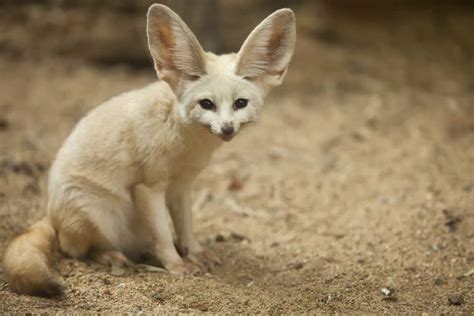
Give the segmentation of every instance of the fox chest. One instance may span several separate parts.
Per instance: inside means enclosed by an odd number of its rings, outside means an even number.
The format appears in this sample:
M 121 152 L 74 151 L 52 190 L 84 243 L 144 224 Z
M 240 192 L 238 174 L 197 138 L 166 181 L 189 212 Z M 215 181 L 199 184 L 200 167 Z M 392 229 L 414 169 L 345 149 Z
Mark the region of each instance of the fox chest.
M 147 168 L 144 169 L 144 184 L 152 186 L 161 185 L 165 186 L 171 181 L 178 178 L 180 179 L 193 178 L 203 170 L 208 164 L 214 150 L 212 147 L 208 148 L 199 146 L 184 145 L 182 146 L 173 146 L 170 148 L 162 148 L 154 154 Z

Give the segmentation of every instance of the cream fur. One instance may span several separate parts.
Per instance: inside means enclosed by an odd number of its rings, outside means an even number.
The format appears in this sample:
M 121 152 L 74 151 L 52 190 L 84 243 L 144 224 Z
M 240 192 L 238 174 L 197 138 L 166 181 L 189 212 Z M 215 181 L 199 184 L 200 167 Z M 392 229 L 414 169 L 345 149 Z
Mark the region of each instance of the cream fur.
M 194 36 L 182 20 L 168 8 L 162 5 L 152 5 L 149 11 L 147 29 L 150 49 L 160 81 L 140 89 L 117 96 L 97 107 L 79 122 L 59 151 L 50 171 L 48 191 L 49 197 L 46 218 L 11 243 L 6 252 L 4 261 L 7 278 L 15 291 L 37 295 L 50 295 L 59 293 L 60 286 L 47 266 L 52 246 L 57 239 L 61 251 L 67 255 L 78 258 L 89 254 L 101 262 L 125 264 L 128 258 L 135 259 L 147 251 L 156 256 L 171 273 L 188 274 L 220 264 L 220 259 L 211 251 L 200 245 L 192 232 L 191 187 L 195 178 L 208 163 L 212 153 L 222 144 L 222 139 L 229 140 L 243 125 L 256 120 L 266 94 L 271 87 L 280 83 L 292 55 L 295 37 L 293 13 L 287 9 L 279 10 L 264 21 L 249 37 L 238 54 L 218 56 L 204 52 Z M 217 107 L 212 110 L 203 109 L 198 103 L 203 99 L 210 99 Z M 236 109 L 234 103 L 237 98 L 248 99 L 246 108 Z M 233 135 L 223 135 L 222 126 L 233 126 Z M 170 218 L 177 235 L 177 250 L 174 244 Z M 35 273 L 34 266 L 43 267 Z M 271 79 L 276 75 L 280 77 L 279 81 Z M 193 264 L 182 260 L 187 257 Z

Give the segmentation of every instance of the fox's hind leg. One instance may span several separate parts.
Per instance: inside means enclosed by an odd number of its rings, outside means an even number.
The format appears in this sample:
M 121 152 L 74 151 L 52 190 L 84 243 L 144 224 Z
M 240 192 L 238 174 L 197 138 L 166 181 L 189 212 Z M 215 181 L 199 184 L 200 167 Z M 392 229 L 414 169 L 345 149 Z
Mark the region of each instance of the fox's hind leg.
M 62 253 L 73 258 L 84 258 L 87 254 L 94 242 L 94 240 L 97 234 L 95 227 L 86 219 L 78 219 L 76 214 L 76 219 L 65 219 L 59 227 L 58 232 L 59 247 Z
M 123 243 L 130 238 L 127 232 L 128 216 L 131 205 L 126 199 L 112 194 L 106 190 L 96 185 L 81 182 L 75 183 L 74 189 L 64 190 L 63 194 L 55 193 L 56 199 L 51 202 L 49 206 L 49 214 L 52 219 L 55 228 L 58 234 L 59 246 L 60 250 L 66 255 L 73 258 L 84 258 L 94 252 L 98 261 L 110 261 L 112 257 L 118 258 L 118 256 L 98 256 L 98 249 L 102 253 L 105 251 L 122 250 Z

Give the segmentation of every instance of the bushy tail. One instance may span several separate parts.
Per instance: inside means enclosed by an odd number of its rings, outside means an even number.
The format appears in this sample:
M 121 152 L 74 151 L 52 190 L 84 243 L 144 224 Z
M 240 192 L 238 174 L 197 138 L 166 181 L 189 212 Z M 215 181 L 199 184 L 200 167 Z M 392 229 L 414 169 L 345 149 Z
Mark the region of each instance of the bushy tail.
M 52 296 L 62 294 L 63 287 L 54 274 L 50 266 L 51 260 L 53 259 L 56 239 L 56 233 L 48 218 L 44 218 L 32 226 L 24 233 L 13 240 L 7 248 L 5 252 L 3 261 L 4 269 L 4 273 L 11 289 L 18 293 L 39 296 Z

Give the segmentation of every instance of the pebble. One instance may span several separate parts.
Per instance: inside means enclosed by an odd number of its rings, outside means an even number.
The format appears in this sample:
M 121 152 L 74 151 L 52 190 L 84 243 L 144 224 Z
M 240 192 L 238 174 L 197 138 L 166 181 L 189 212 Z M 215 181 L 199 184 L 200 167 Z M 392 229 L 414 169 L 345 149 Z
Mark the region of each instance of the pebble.
M 215 241 L 218 242 L 225 242 L 226 240 L 226 239 L 222 234 L 218 234 L 217 236 L 216 234 Z
M 242 190 L 243 186 L 243 182 L 238 178 L 234 177 L 229 184 L 228 189 L 228 190 L 233 191 L 238 191 Z
M 33 176 L 35 173 L 34 168 L 29 162 L 23 161 L 18 161 L 4 160 L 2 163 L 4 167 L 5 167 L 13 172 L 17 174 L 23 174 L 29 176 Z
M 161 305 L 165 301 L 163 296 L 160 292 L 156 292 L 150 297 L 156 301 L 158 301 Z
M 232 232 L 230 236 L 234 239 L 238 241 L 243 241 L 245 240 L 250 241 L 248 240 L 250 239 L 245 236 L 238 233 Z
M 24 188 L 23 191 L 24 194 L 28 194 L 31 193 L 35 195 L 37 195 L 41 193 L 41 190 L 38 184 L 38 183 L 32 181 L 28 183 L 27 183 Z
M 190 308 L 198 310 L 202 312 L 205 312 L 209 310 L 209 307 L 207 305 L 203 304 L 198 304 L 190 306 Z
M 444 284 L 444 280 L 442 278 L 438 277 L 434 279 L 434 284 L 438 286 L 440 286 Z
M 383 300 L 392 301 L 396 301 L 397 299 L 397 297 L 395 295 L 395 290 L 392 288 L 382 288 L 381 291 L 383 294 L 384 295 Z
M 4 131 L 8 129 L 9 127 L 9 122 L 8 120 L 4 118 L 0 118 L 0 131 Z
M 332 299 L 332 297 L 329 293 L 328 295 L 325 295 L 321 300 L 324 304 L 328 304 Z
M 450 305 L 457 305 L 455 306 L 461 305 L 464 303 L 464 299 L 463 295 L 462 295 L 458 293 L 455 293 L 448 295 L 448 301 Z
M 304 263 L 302 262 L 298 262 L 294 263 L 288 264 L 288 269 L 292 269 L 299 270 L 303 268 L 304 267 Z

